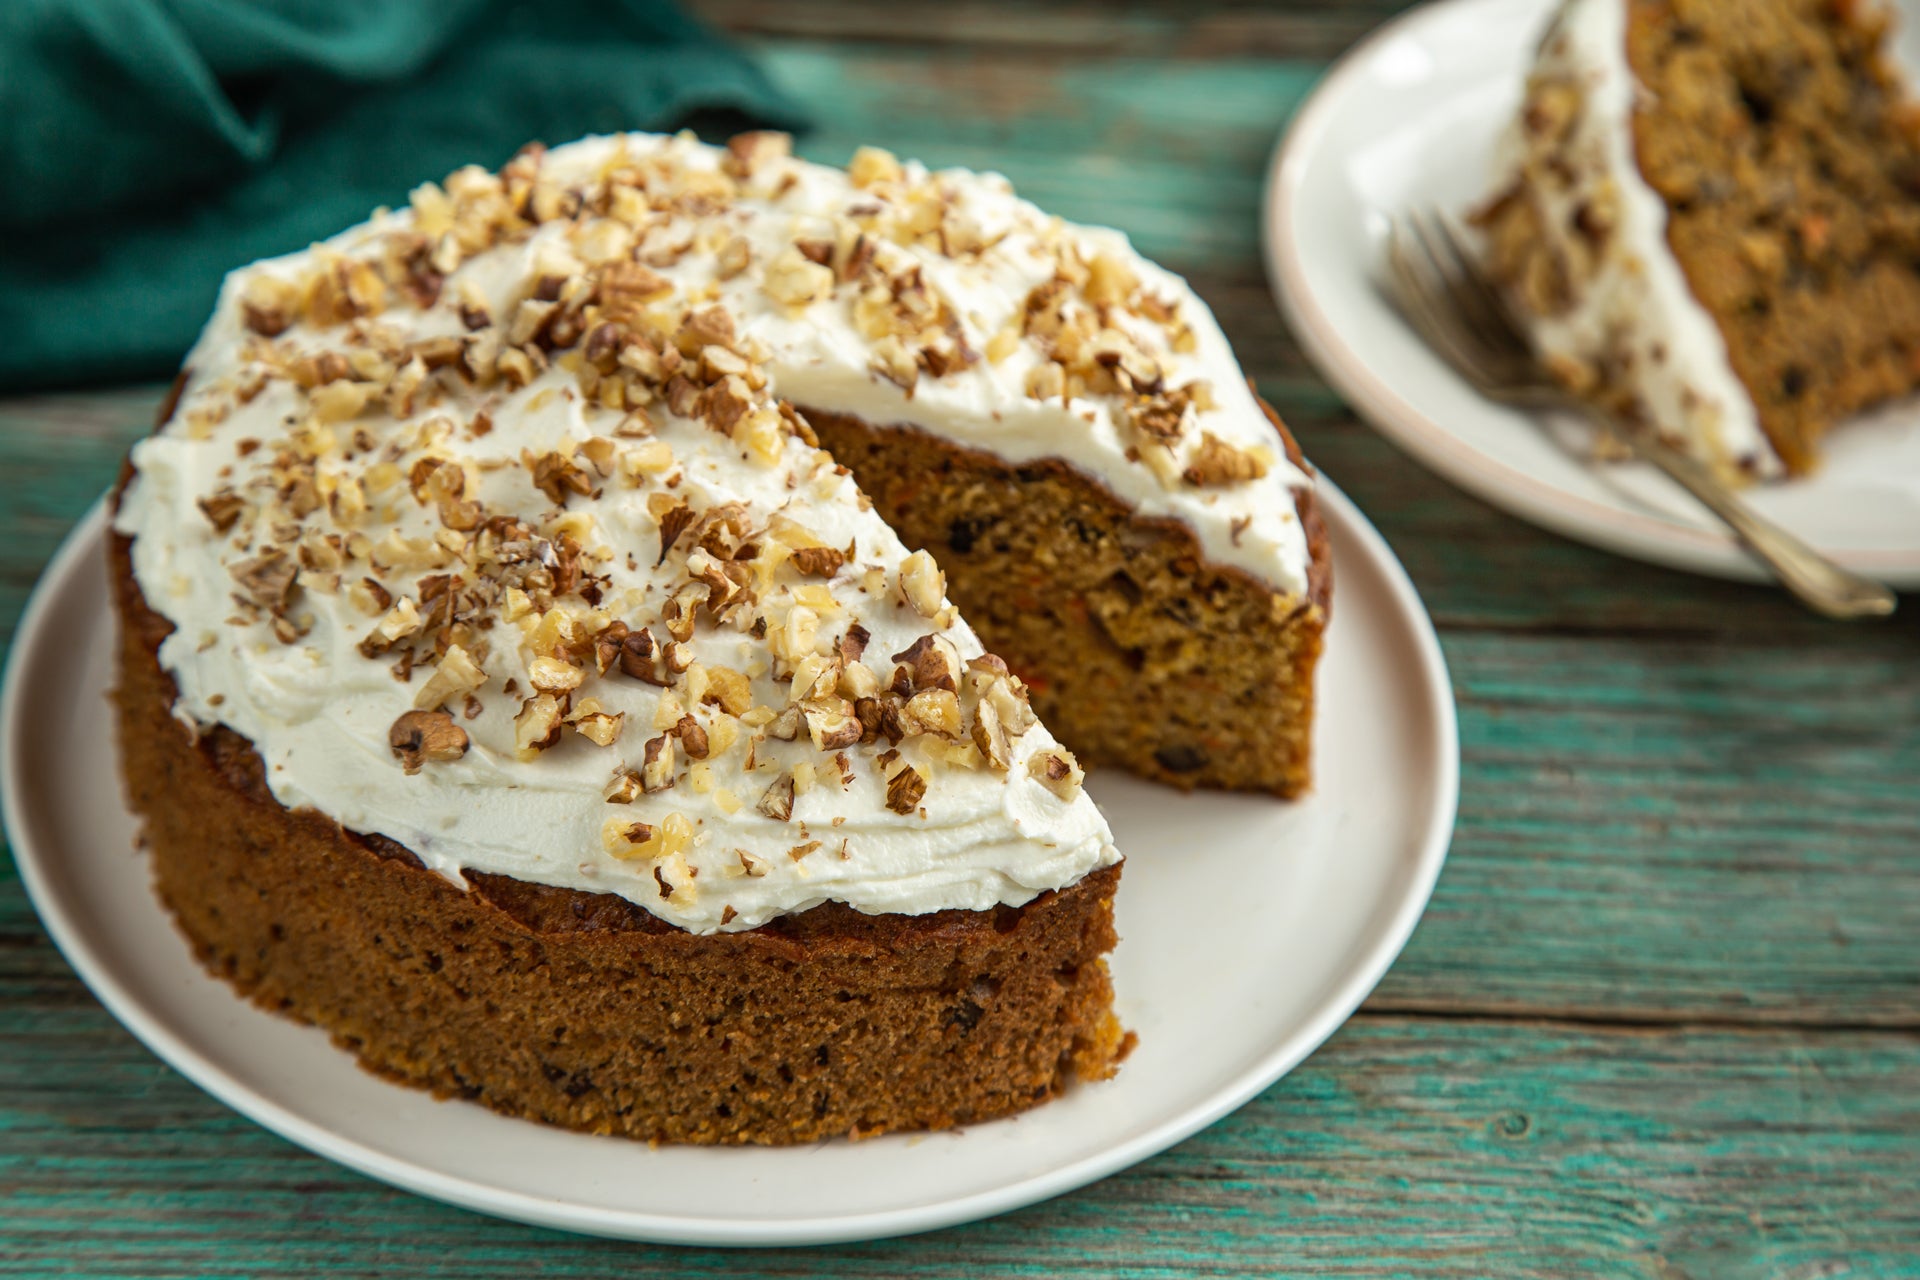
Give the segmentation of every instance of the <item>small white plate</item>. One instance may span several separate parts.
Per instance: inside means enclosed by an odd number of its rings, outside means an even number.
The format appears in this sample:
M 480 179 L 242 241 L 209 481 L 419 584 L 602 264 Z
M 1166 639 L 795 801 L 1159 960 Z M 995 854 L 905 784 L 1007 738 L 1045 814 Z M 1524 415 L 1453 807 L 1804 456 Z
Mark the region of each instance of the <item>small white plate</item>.
M 1426 904 L 1452 832 L 1459 783 L 1455 711 L 1443 659 L 1426 613 L 1390 549 L 1331 484 L 1321 490 L 1335 554 L 1336 609 L 1319 681 L 1318 790 L 1294 805 L 1254 796 L 1184 795 L 1113 774 L 1093 786 L 1129 857 L 1117 908 L 1123 940 L 1113 959 L 1120 1014 L 1141 1041 L 1114 1081 L 1078 1088 L 1033 1113 L 956 1132 L 775 1149 L 661 1147 L 565 1132 L 397 1086 L 362 1072 L 320 1032 L 257 1010 L 200 969 L 154 896 L 122 797 L 107 701 L 115 633 L 106 596 L 102 513 L 97 509 L 70 537 L 38 586 L 15 643 L 0 710 L 0 780 L 15 858 L 41 918 L 74 968 L 115 1016 L 154 1052 L 222 1101 L 302 1146 L 394 1185 L 487 1213 L 575 1231 L 664 1242 L 781 1245 L 871 1238 L 936 1228 L 1013 1209 L 1088 1183 L 1163 1150 L 1240 1106 L 1302 1060 L 1344 1021 L 1396 957 Z
M 1463 489 L 1538 525 L 1607 550 L 1699 573 L 1756 580 L 1766 576 L 1722 527 L 1663 477 L 1642 465 L 1592 463 L 1584 429 L 1499 406 L 1480 398 L 1413 334 L 1383 295 L 1378 282 L 1389 218 L 1418 203 L 1462 213 L 1489 194 L 1494 143 L 1517 108 L 1521 86 L 1554 0 L 1438 0 L 1389 23 L 1350 52 L 1331 70 L 1294 121 L 1270 166 L 1264 214 L 1264 240 L 1273 288 L 1298 340 L 1329 381 L 1364 417 L 1415 458 Z M 1837 429 L 1825 442 L 1825 466 L 1810 479 L 1757 487 L 1747 495 L 1753 506 L 1851 568 L 1900 586 L 1920 586 L 1920 405 L 1909 400 Z

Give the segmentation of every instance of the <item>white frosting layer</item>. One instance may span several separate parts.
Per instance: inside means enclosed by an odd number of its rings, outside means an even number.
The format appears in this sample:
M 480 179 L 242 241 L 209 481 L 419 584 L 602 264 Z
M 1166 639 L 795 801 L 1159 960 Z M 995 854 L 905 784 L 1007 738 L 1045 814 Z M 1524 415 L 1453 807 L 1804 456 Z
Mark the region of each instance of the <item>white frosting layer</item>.
M 571 734 L 532 762 L 515 759 L 513 718 L 520 701 L 500 691 L 509 678 L 528 688 L 527 654 L 497 643 L 478 718 L 460 721 L 474 743 L 464 758 L 406 775 L 388 748 L 388 727 L 411 706 L 423 676 L 404 684 L 356 648 L 374 623 L 342 593 L 304 593 L 312 629 L 295 645 L 280 644 L 267 625 L 231 626 L 234 556 L 197 509 L 242 439 L 265 437 L 299 407 L 296 389 L 278 382 L 198 440 L 172 428 L 135 446 L 136 479 L 127 492 L 116 527 L 134 537 L 134 572 L 150 605 L 177 626 L 159 654 L 180 689 L 177 712 L 199 724 L 222 723 L 254 742 L 277 800 L 290 808 L 309 806 L 353 830 L 392 837 L 451 880 L 472 869 L 548 885 L 618 894 L 693 932 L 741 929 L 832 899 L 865 911 L 909 913 L 1021 903 L 1118 859 L 1105 822 L 1084 793 L 1065 804 L 1026 775 L 1025 760 L 1055 743 L 1041 726 L 1018 739 L 1015 767 L 1007 773 L 942 768 L 911 738 L 900 749 L 934 773 L 921 813 L 889 811 L 879 770 L 860 766 L 844 791 L 808 743 L 763 742 L 751 775 L 739 748 L 713 763 L 705 795 L 684 778 L 671 790 L 616 808 L 601 793 L 617 766 L 637 767 L 666 691 L 636 680 L 599 680 L 591 692 L 630 726 L 610 749 Z M 797 495 L 784 491 L 788 471 L 748 467 L 704 446 L 709 430 L 679 419 L 658 432 L 688 462 L 685 494 L 787 512 L 831 545 L 858 544 L 859 563 L 895 566 L 906 553 L 888 528 L 856 503 L 854 482 L 825 468 Z M 444 441 L 441 451 L 483 467 L 502 457 L 512 465 L 480 472 L 488 501 L 534 511 L 543 505 L 517 455 L 586 435 L 586 412 L 557 369 L 507 399 L 487 437 Z M 686 867 L 666 870 L 670 884 L 694 884 L 696 893 L 664 898 L 651 861 L 615 859 L 602 845 L 602 825 L 612 816 L 659 824 L 667 812 L 685 813 L 699 832 Z M 617 588 L 643 582 L 659 541 L 638 490 L 603 503 L 596 529 Z M 193 358 L 194 379 L 180 412 L 238 370 L 233 282 Z M 930 627 L 890 594 L 857 605 L 878 669 Z M 766 664 L 764 644 L 744 634 L 702 631 L 692 641 L 698 661 L 745 671 Z M 752 807 L 783 769 L 813 759 L 820 780 L 795 800 L 792 821 L 777 822 Z M 430 539 L 436 522 L 400 484 L 376 510 L 375 528 Z M 756 703 L 783 708 L 789 691 L 763 674 L 753 682 Z M 965 657 L 983 651 L 963 622 L 945 632 Z M 382 579 L 397 594 L 419 577 L 395 570 Z M 837 638 L 846 620 L 827 617 L 821 631 Z M 823 845 L 797 860 L 789 851 L 816 839 Z M 723 791 L 744 803 L 734 814 L 721 807 Z
M 486 669 L 472 701 L 445 704 L 471 743 L 463 754 L 406 774 L 388 739 L 433 672 L 431 649 L 409 679 L 395 677 L 395 650 L 368 655 L 367 636 L 382 619 L 357 577 L 430 615 L 433 579 L 473 564 L 470 541 L 408 483 L 423 458 L 465 474 L 465 499 L 524 520 L 545 540 L 576 536 L 604 591 L 551 606 L 586 628 L 653 620 L 692 562 L 679 545 L 661 568 L 661 497 L 701 510 L 741 502 L 761 529 L 775 516 L 852 555 L 822 604 L 818 584 L 783 578 L 731 622 L 697 628 L 681 658 L 747 674 L 755 706 L 778 712 L 798 696 L 749 624 L 755 613 L 777 630 L 817 614 L 818 634 L 793 643 L 824 656 L 856 620 L 871 634 L 866 655 L 884 685 L 899 654 L 931 632 L 971 659 L 982 645 L 948 607 L 929 618 L 902 596 L 903 548 L 826 455 L 789 436 L 775 441 L 777 462 L 656 399 L 645 439 L 613 439 L 625 412 L 596 404 L 561 351 L 523 386 L 473 380 L 444 367 L 404 402 L 393 392 L 345 415 L 288 376 L 304 360 L 396 350 L 468 330 L 451 299 L 482 300 L 502 330 L 543 276 L 565 271 L 604 223 L 557 216 L 459 260 L 430 308 L 394 304 L 363 320 L 262 327 L 248 311 L 262 280 L 307 283 L 336 261 L 371 261 L 427 214 L 384 214 L 311 251 L 236 271 L 187 362 L 191 377 L 171 422 L 139 446 L 115 528 L 133 538 L 134 573 L 149 605 L 175 625 L 159 656 L 180 689 L 176 713 L 196 725 L 224 724 L 255 744 L 277 800 L 398 841 L 456 883 L 466 870 L 621 896 L 692 932 L 741 929 L 830 900 L 875 913 L 1018 905 L 1119 859 L 1103 818 L 1078 788 L 1044 786 L 1029 767 L 1064 754 L 1042 725 L 1012 738 L 1009 769 L 955 762 L 968 743 L 923 734 L 847 747 L 845 772 L 813 741 L 781 741 L 650 682 L 592 675 L 581 689 L 624 726 L 609 746 L 572 732 L 532 759 L 516 755 L 515 716 L 535 682 L 539 615 L 504 611 L 467 637 Z M 969 261 L 891 242 L 879 252 L 918 257 L 928 286 L 950 306 L 967 345 L 984 352 L 1049 275 L 1061 235 L 1123 260 L 1192 330 L 1188 350 L 1139 327 L 1172 384 L 1205 377 L 1214 393 L 1175 446 L 1184 466 L 1202 432 L 1271 458 L 1264 477 L 1206 487 L 1174 481 L 1133 459 L 1112 396 L 1033 401 L 1024 380 L 1043 357 L 1030 342 L 905 389 L 870 372 L 874 345 L 856 330 L 848 288 L 800 307 L 773 303 L 765 289 L 767 262 L 834 215 L 875 201 L 838 171 L 780 159 L 727 209 L 651 220 L 637 247 L 682 298 L 730 310 L 779 398 L 880 422 L 909 422 L 1012 459 L 1059 458 L 1086 470 L 1147 513 L 1185 519 L 1210 554 L 1293 593 L 1305 590 L 1306 550 L 1293 495 L 1310 481 L 1287 463 L 1211 317 L 1179 280 L 1136 257 L 1117 233 L 1060 227 L 991 175 L 939 174 L 933 180 L 993 246 Z M 720 154 L 687 139 L 592 139 L 547 155 L 542 180 L 580 187 L 637 155 L 666 159 L 679 171 L 716 171 Z M 721 739 L 728 719 L 741 741 L 701 762 L 682 756 L 672 785 L 615 805 L 603 797 L 618 769 L 643 769 L 643 745 L 689 713 Z M 592 444 L 615 450 L 590 502 L 557 503 L 537 487 L 530 460 L 546 453 L 585 460 Z M 692 824 L 690 845 L 665 857 L 636 857 L 604 836 L 610 818 L 666 829 L 671 813 Z M 237 604 L 247 567 L 277 553 L 301 566 L 285 610 Z M 908 813 L 887 804 L 887 780 L 904 760 L 930 780 Z M 751 264 L 729 276 L 716 265 L 716 224 L 752 242 Z M 788 820 L 762 813 L 756 802 L 789 776 L 799 784 Z M 672 469 L 628 466 L 630 452 L 670 448 Z M 208 503 L 244 506 L 236 522 L 216 531 Z M 344 574 L 315 539 L 344 536 Z M 686 254 L 645 252 L 677 237 L 701 244 Z
M 746 331 L 770 347 L 769 373 L 776 394 L 798 405 L 851 414 L 874 424 L 911 423 L 1016 463 L 1055 458 L 1074 464 L 1146 515 L 1177 518 L 1193 530 L 1210 560 L 1243 570 L 1287 594 L 1305 594 L 1309 551 L 1297 516 L 1296 497 L 1312 480 L 1278 453 L 1278 439 L 1211 312 L 1182 278 L 1139 255 L 1119 230 L 1068 225 L 1017 196 L 1002 175 L 955 170 L 932 174 L 909 162 L 908 183 L 932 182 L 992 247 L 978 257 L 953 258 L 928 245 L 886 247 L 919 265 L 930 288 L 951 305 L 970 347 L 985 352 L 993 336 L 1017 325 L 1030 294 L 1053 274 L 1060 241 L 1070 242 L 1086 259 L 1108 254 L 1128 264 L 1148 292 L 1171 303 L 1192 332 L 1192 350 L 1176 352 L 1153 326 L 1122 314 L 1113 320 L 1152 352 L 1170 384 L 1205 381 L 1218 406 L 1199 414 L 1175 450 L 1175 465 L 1185 467 L 1205 430 L 1231 445 L 1268 452 L 1268 475 L 1228 487 L 1171 483 L 1127 455 L 1132 447 L 1112 397 L 1037 400 L 1025 392 L 1027 377 L 1044 358 L 1038 346 L 1023 342 L 1001 360 L 984 360 L 937 378 L 922 377 L 911 392 L 870 372 L 873 344 L 856 329 L 847 290 L 795 310 L 769 302 L 753 269 L 725 282 L 714 278 L 712 259 L 695 256 L 665 273 L 688 288 L 711 283 Z M 773 199 L 744 199 L 734 216 L 760 263 L 806 234 L 827 235 L 833 217 L 877 199 L 836 168 L 790 160 L 755 184 L 762 191 L 794 182 Z M 545 167 L 561 183 L 587 181 L 619 152 L 660 148 L 690 168 L 713 170 L 724 152 L 686 139 L 628 135 L 584 140 L 549 153 Z
M 1502 146 L 1498 190 L 1519 182 L 1537 207 L 1549 251 L 1568 266 L 1575 299 L 1561 314 L 1532 317 L 1536 346 L 1545 354 L 1600 367 L 1638 401 L 1647 419 L 1671 442 L 1709 463 L 1750 475 L 1778 476 L 1782 467 L 1760 425 L 1754 402 L 1730 364 L 1725 341 L 1716 323 L 1694 295 L 1667 239 L 1667 206 L 1641 175 L 1633 148 L 1632 113 L 1641 89 L 1627 59 L 1624 0 L 1567 0 L 1546 35 L 1532 77 L 1576 86 L 1582 102 L 1569 133 L 1546 151 L 1528 135 L 1524 121 L 1517 122 Z M 1580 222 L 1583 209 L 1609 209 L 1613 222 L 1597 258 Z

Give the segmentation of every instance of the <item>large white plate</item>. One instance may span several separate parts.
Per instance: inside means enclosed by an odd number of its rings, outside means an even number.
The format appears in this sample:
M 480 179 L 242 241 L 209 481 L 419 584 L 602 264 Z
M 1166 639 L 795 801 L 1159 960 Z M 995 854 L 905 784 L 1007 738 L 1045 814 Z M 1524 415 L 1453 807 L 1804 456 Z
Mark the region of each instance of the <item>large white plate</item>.
M 1117 909 L 1123 940 L 1113 960 L 1121 1015 L 1141 1041 L 1115 1081 L 1083 1087 L 1027 1115 L 958 1132 L 771 1150 L 673 1148 L 573 1134 L 412 1091 L 365 1074 L 320 1032 L 256 1010 L 200 969 L 156 900 L 120 793 L 107 701 L 113 643 L 98 509 L 71 536 L 35 592 L 14 648 L 0 713 L 5 816 L 23 879 L 53 939 L 107 1008 L 154 1052 L 222 1101 L 304 1147 L 387 1182 L 488 1213 L 576 1231 L 669 1242 L 777 1245 L 869 1238 L 939 1227 L 1012 1209 L 1090 1182 L 1164 1149 L 1238 1107 L 1299 1062 L 1342 1023 L 1397 956 L 1427 901 L 1451 834 L 1459 783 L 1455 711 L 1441 653 L 1419 599 L 1386 544 L 1339 492 L 1323 489 L 1336 565 L 1336 609 L 1319 683 L 1318 790 L 1294 805 L 1260 797 L 1180 794 L 1119 776 L 1101 776 L 1093 788 L 1129 857 Z
M 1439 0 L 1386 25 L 1340 60 L 1299 114 L 1270 166 L 1263 236 L 1275 292 L 1303 348 L 1352 406 L 1416 459 L 1462 488 L 1533 523 L 1608 550 L 1691 571 L 1750 580 L 1766 576 L 1721 527 L 1670 483 L 1644 466 L 1591 463 L 1584 432 L 1572 423 L 1550 422 L 1484 401 L 1421 344 L 1376 285 L 1389 217 L 1421 202 L 1462 213 L 1488 194 L 1494 142 L 1517 108 L 1523 77 L 1554 0 Z M 1850 567 L 1897 585 L 1920 586 L 1920 405 L 1906 401 L 1832 433 L 1823 469 L 1811 479 L 1759 487 L 1750 493 L 1751 504 Z M 1902 24 L 1908 39 L 1920 39 L 1919 23 Z

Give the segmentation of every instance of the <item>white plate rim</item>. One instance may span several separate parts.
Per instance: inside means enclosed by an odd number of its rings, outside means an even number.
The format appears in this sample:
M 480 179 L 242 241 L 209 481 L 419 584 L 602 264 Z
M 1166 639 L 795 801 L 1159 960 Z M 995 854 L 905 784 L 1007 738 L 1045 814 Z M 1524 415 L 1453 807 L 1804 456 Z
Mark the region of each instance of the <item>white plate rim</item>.
M 1772 581 L 1771 575 L 1741 548 L 1733 536 L 1623 507 L 1609 506 L 1541 481 L 1459 438 L 1410 403 L 1373 369 L 1320 306 L 1310 282 L 1296 223 L 1306 165 L 1356 82 L 1385 45 L 1431 24 L 1462 20 L 1462 12 L 1486 5 L 1489 0 L 1429 0 L 1375 29 L 1335 61 L 1299 109 L 1270 158 L 1263 194 L 1262 241 L 1270 288 L 1291 329 L 1313 364 L 1362 417 L 1413 457 L 1451 483 L 1489 504 L 1572 540 L 1652 563 L 1709 576 L 1756 582 Z M 1900 586 L 1920 586 L 1920 548 L 1846 548 L 1830 553 L 1840 564 Z
M 52 642 L 50 621 L 65 585 L 86 560 L 102 555 L 107 519 L 104 497 L 70 531 L 34 588 L 13 638 L 0 691 L 0 811 L 22 882 L 41 921 L 65 958 L 108 1011 L 149 1050 L 217 1100 L 301 1147 L 386 1184 L 481 1213 L 577 1233 L 668 1244 L 772 1247 L 863 1241 L 938 1229 L 1005 1213 L 1074 1190 L 1152 1157 L 1238 1109 L 1321 1047 L 1374 989 L 1403 949 L 1427 906 L 1450 845 L 1460 799 L 1457 711 L 1445 659 L 1429 615 L 1401 564 L 1381 535 L 1342 492 L 1322 475 L 1318 491 L 1331 533 L 1371 561 L 1408 631 L 1430 701 L 1435 802 L 1394 913 L 1335 987 L 1269 1054 L 1213 1095 L 1130 1139 L 1068 1164 L 982 1192 L 910 1208 L 810 1219 L 720 1220 L 593 1208 L 501 1189 L 372 1150 L 251 1090 L 200 1053 L 118 982 L 41 868 L 25 807 L 22 750 L 29 728 L 19 710 L 36 654 Z

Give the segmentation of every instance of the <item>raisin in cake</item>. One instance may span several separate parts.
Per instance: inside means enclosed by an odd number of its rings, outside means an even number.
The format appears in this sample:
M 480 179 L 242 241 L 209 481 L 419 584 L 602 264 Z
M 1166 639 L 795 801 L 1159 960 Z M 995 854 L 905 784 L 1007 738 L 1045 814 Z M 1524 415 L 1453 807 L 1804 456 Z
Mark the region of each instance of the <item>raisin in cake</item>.
M 987 1120 L 1110 1073 L 1126 1048 L 1106 972 L 1120 854 L 1082 784 L 1076 751 L 1177 778 L 1291 791 L 1304 779 L 1311 668 L 1326 610 L 1325 560 L 1303 464 L 1245 387 L 1204 308 L 1115 237 L 1047 220 L 991 176 L 928 173 L 864 151 L 849 172 L 801 163 L 766 134 L 717 150 L 689 139 L 631 135 L 525 152 L 498 175 L 470 169 L 322 245 L 233 274 L 156 434 L 135 448 L 116 503 L 113 576 L 122 632 L 119 710 L 126 773 L 165 899 L 204 961 L 256 1000 L 321 1025 L 375 1071 L 560 1125 L 668 1141 L 772 1143 Z M 1118 671 L 1188 709 L 1128 737 Z M 1296 744 L 1241 762 L 1217 719 Z M 956 607 L 967 574 L 998 635 L 979 635 Z M 1129 609 L 1170 614 L 1179 644 Z
M 1546 31 L 1506 153 L 1497 197 L 1478 216 L 1489 235 L 1489 265 L 1529 318 L 1537 345 L 1563 380 L 1620 412 L 1636 414 L 1733 482 L 1805 474 L 1817 464 L 1819 440 L 1837 421 L 1920 382 L 1920 135 L 1900 77 L 1885 56 L 1886 21 L 1872 5 L 1824 0 L 1568 0 Z

